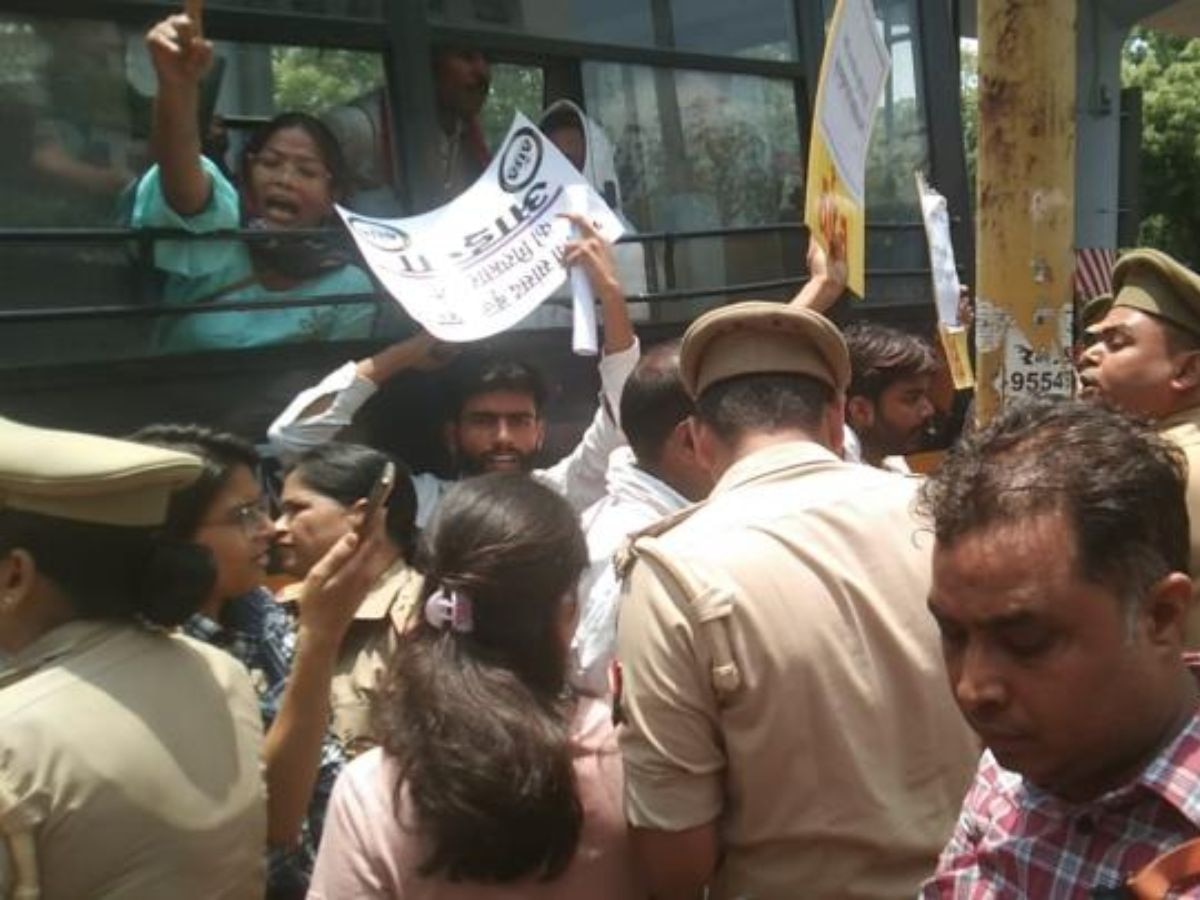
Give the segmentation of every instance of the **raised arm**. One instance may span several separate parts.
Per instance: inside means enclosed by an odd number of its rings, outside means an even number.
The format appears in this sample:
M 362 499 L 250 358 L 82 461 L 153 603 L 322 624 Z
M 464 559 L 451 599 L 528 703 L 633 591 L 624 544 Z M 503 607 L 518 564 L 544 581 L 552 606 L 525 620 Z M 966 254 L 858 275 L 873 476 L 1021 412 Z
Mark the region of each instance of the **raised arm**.
M 213 48 L 201 35 L 201 24 L 185 13 L 171 16 L 159 22 L 148 31 L 145 41 L 155 69 L 158 85 L 154 108 L 152 149 L 160 170 L 163 193 L 170 207 L 181 216 L 193 216 L 203 211 L 208 204 L 211 191 L 210 179 L 201 166 L 201 144 L 198 121 L 198 100 L 201 80 L 212 64 Z
M 457 350 L 422 332 L 385 348 L 373 356 L 345 364 L 329 374 L 318 385 L 306 389 L 296 396 L 268 428 L 268 438 L 271 445 L 285 459 L 293 458 L 310 449 L 332 441 L 339 432 L 350 425 L 355 414 L 386 381 L 404 371 L 430 371 L 446 364 Z
M 580 237 L 566 245 L 563 264 L 582 266 L 601 305 L 604 340 L 603 350 L 606 355 L 622 352 L 632 347 L 636 338 L 629 315 L 625 295 L 617 276 L 615 262 L 610 244 L 604 240 L 587 217 L 572 213 L 564 216 L 572 221 L 578 230 Z
M 583 266 L 601 306 L 604 335 L 604 355 L 599 364 L 601 391 L 599 407 L 592 421 L 571 453 L 553 466 L 538 473 L 540 478 L 563 494 L 575 509 L 581 512 L 604 495 L 608 459 L 613 451 L 626 443 L 618 418 L 620 398 L 625 383 L 640 358 L 639 345 L 630 320 L 624 293 L 617 278 L 611 248 L 586 218 L 572 214 L 569 217 L 580 230 L 580 240 L 568 243 L 563 264 Z
M 847 277 L 847 268 L 844 256 L 837 256 L 843 248 L 835 248 L 834 254 L 827 254 L 817 241 L 810 236 L 807 254 L 807 262 L 810 278 L 790 301 L 790 305 L 807 308 L 817 312 L 825 313 L 836 303 L 845 290 Z

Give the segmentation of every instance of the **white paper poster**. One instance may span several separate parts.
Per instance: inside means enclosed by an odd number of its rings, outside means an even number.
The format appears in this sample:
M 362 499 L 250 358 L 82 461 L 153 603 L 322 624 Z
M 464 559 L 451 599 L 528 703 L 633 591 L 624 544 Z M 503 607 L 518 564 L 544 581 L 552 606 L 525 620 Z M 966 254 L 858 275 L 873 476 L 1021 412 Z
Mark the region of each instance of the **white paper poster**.
M 587 213 L 604 239 L 612 243 L 624 232 L 620 221 L 572 164 L 526 117 L 518 113 L 502 146 L 483 175 L 461 195 L 444 206 L 418 216 L 398 219 L 375 219 L 337 207 L 372 271 L 405 310 L 439 340 L 462 342 L 479 340 L 506 330 L 524 318 L 565 281 L 568 273 L 561 263 L 564 245 L 574 237 L 572 224 L 560 214 L 573 210 L 568 199 L 568 189 L 587 191 Z
M 844 8 L 827 50 L 827 70 L 823 72 L 823 91 L 818 112 L 817 124 L 842 183 L 859 206 L 864 205 L 866 156 L 875 113 L 880 101 L 890 65 L 887 49 L 876 26 L 874 10 L 870 0 L 843 0 Z

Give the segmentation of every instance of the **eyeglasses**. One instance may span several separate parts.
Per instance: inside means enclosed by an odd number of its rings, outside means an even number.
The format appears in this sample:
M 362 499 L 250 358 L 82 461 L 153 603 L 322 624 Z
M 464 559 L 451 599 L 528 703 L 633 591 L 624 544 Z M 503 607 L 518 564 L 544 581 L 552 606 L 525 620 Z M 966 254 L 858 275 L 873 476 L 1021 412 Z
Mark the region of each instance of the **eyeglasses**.
M 272 518 L 265 500 L 236 506 L 220 519 L 214 521 L 201 523 L 201 527 L 239 527 L 245 537 L 251 537 L 272 526 Z
M 295 159 L 272 151 L 268 151 L 251 156 L 253 163 L 272 175 L 283 177 L 289 170 L 298 181 L 312 183 L 328 181 L 331 177 L 329 170 L 318 162 L 304 159 Z

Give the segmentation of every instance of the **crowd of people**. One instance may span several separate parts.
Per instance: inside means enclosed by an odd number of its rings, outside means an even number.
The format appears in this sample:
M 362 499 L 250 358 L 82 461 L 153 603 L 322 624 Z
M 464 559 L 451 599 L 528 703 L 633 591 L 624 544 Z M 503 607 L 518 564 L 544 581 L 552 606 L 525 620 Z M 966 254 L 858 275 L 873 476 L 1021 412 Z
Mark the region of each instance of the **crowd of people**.
M 156 898 L 546 898 L 611 900 L 1189 897 L 1200 869 L 1200 693 L 1193 571 L 1200 549 L 1200 276 L 1159 251 L 1130 251 L 1115 267 L 1113 297 L 1088 310 L 1075 399 L 1020 401 L 961 437 L 927 477 L 908 470 L 932 420 L 944 363 L 924 339 L 870 322 L 840 329 L 824 314 L 842 293 L 838 266 L 813 246 L 810 280 L 791 302 L 741 301 L 700 315 L 681 339 L 643 348 L 631 323 L 611 249 L 583 222 L 563 261 L 587 273 L 601 310 L 603 340 L 596 411 L 575 447 L 557 461 L 544 460 L 546 390 L 536 368 L 520 360 L 483 356 L 460 368 L 442 434 L 456 477 L 414 472 L 387 451 L 344 439 L 362 405 L 389 380 L 446 363 L 447 349 L 423 333 L 336 369 L 281 410 L 266 438 L 285 471 L 278 492 L 266 491 L 253 439 L 187 423 L 148 425 L 123 440 L 0 422 L 0 899 Z M 207 53 L 186 15 L 164 20 L 149 35 L 160 80 L 158 166 L 139 184 L 136 208 L 153 223 L 203 231 L 256 215 L 270 228 L 318 224 L 338 190 L 337 141 L 304 118 L 277 119 L 247 154 L 241 192 L 197 152 L 195 90 Z M 359 270 L 324 251 L 230 245 L 178 248 L 180 264 L 290 278 L 284 256 L 339 279 Z M 277 192 L 274 173 L 313 192 Z

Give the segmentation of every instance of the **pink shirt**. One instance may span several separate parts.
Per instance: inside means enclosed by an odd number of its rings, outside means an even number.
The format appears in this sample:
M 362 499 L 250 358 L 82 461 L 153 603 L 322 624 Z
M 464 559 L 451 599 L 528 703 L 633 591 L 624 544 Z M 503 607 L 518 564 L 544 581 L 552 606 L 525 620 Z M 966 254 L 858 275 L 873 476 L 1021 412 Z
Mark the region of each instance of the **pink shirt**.
M 574 861 L 556 881 L 545 883 L 525 881 L 503 886 L 456 883 L 420 877 L 415 871 L 423 857 L 418 830 L 405 830 L 399 822 L 412 822 L 415 814 L 403 799 L 399 811 L 394 805 L 396 774 L 395 762 L 378 748 L 364 754 L 344 768 L 333 791 L 307 900 L 364 900 L 387 897 L 408 900 L 621 900 L 647 897 L 634 875 L 622 804 L 623 774 L 609 708 L 598 700 L 582 699 L 573 724 L 576 751 L 575 770 L 585 819 Z

